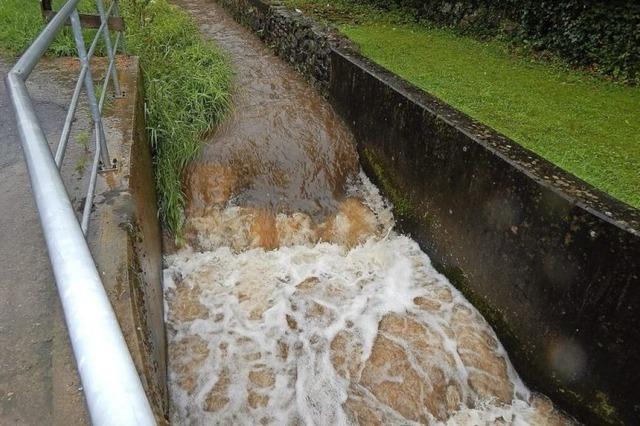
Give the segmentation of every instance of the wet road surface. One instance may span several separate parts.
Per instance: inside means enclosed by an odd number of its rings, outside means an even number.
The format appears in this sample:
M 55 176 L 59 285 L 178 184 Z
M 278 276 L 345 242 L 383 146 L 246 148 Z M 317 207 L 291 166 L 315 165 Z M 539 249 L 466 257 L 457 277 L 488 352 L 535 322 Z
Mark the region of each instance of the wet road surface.
M 0 425 L 78 425 L 89 424 L 80 384 L 40 226 L 22 153 L 14 117 L 4 84 L 0 84 L 0 234 L 2 238 L 0 245 L 0 364 Z M 28 84 L 38 116 L 42 120 L 45 133 L 57 141 L 66 111 L 65 107 L 73 89 L 73 81 L 60 79 L 61 70 L 38 66 Z M 73 193 L 80 179 L 75 174 L 74 163 L 81 160 L 83 154 L 71 146 L 68 161 L 71 165 L 67 180 Z M 75 125 L 80 128 L 91 125 L 81 110 Z M 4 76 L 11 66 L 7 60 L 0 60 L 0 75 Z

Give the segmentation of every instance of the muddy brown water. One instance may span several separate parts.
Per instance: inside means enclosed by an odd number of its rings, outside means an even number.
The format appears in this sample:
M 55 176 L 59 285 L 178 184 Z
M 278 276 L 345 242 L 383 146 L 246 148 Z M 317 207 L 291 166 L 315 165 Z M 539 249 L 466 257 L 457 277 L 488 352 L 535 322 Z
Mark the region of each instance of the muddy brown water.
M 323 98 L 289 67 L 265 48 L 259 40 L 240 27 L 214 3 L 201 1 L 180 2 L 198 19 L 204 33 L 213 40 L 229 54 L 236 71 L 233 112 L 220 129 L 209 139 L 199 160 L 192 165 L 188 180 L 193 208 L 209 207 L 214 200 L 209 193 L 212 179 L 234 193 L 238 205 L 261 208 L 279 212 L 303 212 L 315 217 L 323 217 L 337 210 L 337 201 L 342 196 L 346 179 L 357 171 L 357 156 L 351 134 Z
M 520 379 L 493 330 L 469 302 L 433 266 L 414 240 L 395 232 L 392 209 L 359 168 L 353 137 L 327 103 L 247 30 L 238 25 L 215 3 L 192 0 L 176 2 L 193 14 L 203 33 L 227 51 L 237 72 L 233 113 L 207 142 L 201 157 L 190 166 L 184 178 L 189 201 L 186 211 L 187 245 L 165 256 L 164 277 L 172 421 L 177 424 L 538 424 L 561 425 L 572 423 L 544 397 L 531 392 Z

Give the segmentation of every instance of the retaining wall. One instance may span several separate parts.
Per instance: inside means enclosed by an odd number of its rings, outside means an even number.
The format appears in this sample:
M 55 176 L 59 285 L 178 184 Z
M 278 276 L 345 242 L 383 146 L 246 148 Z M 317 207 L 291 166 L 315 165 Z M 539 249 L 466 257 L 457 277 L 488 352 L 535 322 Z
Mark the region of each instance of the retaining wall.
M 137 57 L 118 57 L 117 69 L 124 96 L 113 100 L 106 106 L 105 123 L 111 123 L 106 129 L 110 155 L 117 160 L 117 170 L 99 173 L 96 189 L 95 204 L 88 240 L 104 285 L 142 382 L 159 424 L 167 424 L 168 400 L 166 381 L 166 346 L 163 310 L 162 277 L 162 244 L 158 215 L 151 154 L 145 123 L 143 83 Z M 94 62 L 100 65 L 99 57 Z
M 393 203 L 400 229 L 414 236 L 437 267 L 468 297 L 494 327 L 527 385 L 550 396 L 558 405 L 588 424 L 637 424 L 640 420 L 640 349 L 640 212 L 615 200 L 467 116 L 360 56 L 347 42 L 294 11 L 259 0 L 219 0 L 240 21 L 246 24 L 322 91 L 355 134 L 363 167 Z

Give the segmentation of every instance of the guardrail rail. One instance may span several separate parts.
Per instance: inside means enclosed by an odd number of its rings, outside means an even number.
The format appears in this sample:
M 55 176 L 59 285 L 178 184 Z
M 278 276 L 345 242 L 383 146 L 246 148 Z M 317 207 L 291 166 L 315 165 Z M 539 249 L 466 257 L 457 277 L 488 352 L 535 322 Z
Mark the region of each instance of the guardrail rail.
M 9 72 L 5 81 L 17 121 L 20 138 L 47 248 L 92 423 L 98 425 L 155 425 L 156 421 L 140 380 L 86 240 L 98 171 L 115 167 L 110 157 L 101 117 L 108 86 L 111 81 L 116 97 L 121 94 L 116 67 L 115 56 L 123 34 L 118 31 L 113 42 L 109 29 L 109 18 L 119 16 L 118 1 L 112 0 L 106 9 L 102 0 L 95 0 L 100 26 L 87 51 L 77 6 L 80 0 L 69 0 L 55 13 L 49 14 L 50 21 Z M 68 109 L 61 136 L 54 155 L 51 150 L 35 111 L 25 82 L 60 30 L 69 21 L 82 67 Z M 83 86 L 84 87 L 94 124 L 95 150 L 82 217 L 77 218 L 60 174 L 73 120 Z M 108 65 L 99 101 L 96 97 L 90 66 L 90 61 L 101 37 L 108 57 Z

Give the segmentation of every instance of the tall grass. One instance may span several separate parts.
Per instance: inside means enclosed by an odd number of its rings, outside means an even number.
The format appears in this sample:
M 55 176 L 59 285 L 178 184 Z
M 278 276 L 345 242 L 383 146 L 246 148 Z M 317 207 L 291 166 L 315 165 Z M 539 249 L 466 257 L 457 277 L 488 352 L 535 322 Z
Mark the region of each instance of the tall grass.
M 140 57 L 145 81 L 147 124 L 155 154 L 155 172 L 160 212 L 165 225 L 174 236 L 181 237 L 183 221 L 184 194 L 182 190 L 182 174 L 187 164 L 197 156 L 203 135 L 209 132 L 221 121 L 230 106 L 231 69 L 223 53 L 210 43 L 203 41 L 195 24 L 187 13 L 163 0 L 145 1 L 124 1 L 123 13 L 128 24 L 127 39 L 127 49 Z

